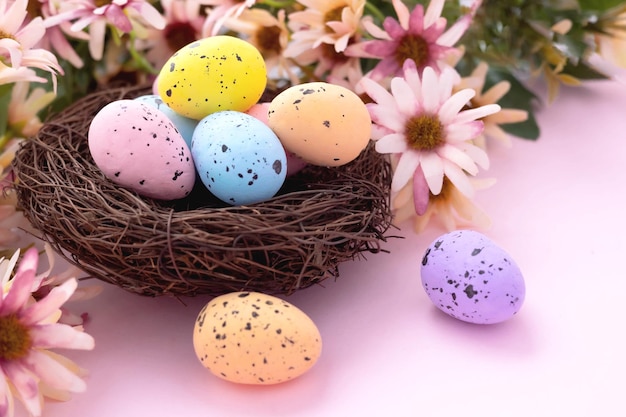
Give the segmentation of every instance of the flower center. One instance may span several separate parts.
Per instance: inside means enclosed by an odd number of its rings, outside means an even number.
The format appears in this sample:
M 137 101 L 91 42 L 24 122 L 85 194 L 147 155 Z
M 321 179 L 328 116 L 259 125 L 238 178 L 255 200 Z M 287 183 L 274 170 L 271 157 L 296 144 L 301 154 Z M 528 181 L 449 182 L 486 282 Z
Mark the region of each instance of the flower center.
M 405 132 L 406 140 L 413 149 L 428 151 L 433 150 L 445 142 L 444 133 L 444 128 L 437 116 L 424 114 L 409 119 L 405 126 Z
M 194 28 L 190 24 L 183 22 L 173 22 L 166 26 L 163 34 L 168 46 L 172 51 L 176 51 L 196 40 L 196 33 Z
M 95 0 L 94 3 L 94 4 L 96 7 L 97 8 L 107 5 L 111 4 L 112 2 L 112 0 Z
M 32 346 L 32 342 L 28 328 L 21 323 L 15 315 L 11 314 L 6 316 L 0 317 L 0 360 L 5 360 L 10 361 L 19 359 L 25 356 Z
M 42 3 L 39 1 L 28 1 L 27 8 L 27 13 L 29 17 L 33 18 L 37 17 L 42 16 Z
M 15 38 L 12 34 L 5 32 L 1 29 L 0 30 L 0 39 L 15 39 Z
M 342 20 L 342 13 L 344 6 L 340 6 L 330 10 L 324 14 L 324 22 L 330 22 L 337 21 L 341 22 Z M 325 25 L 325 32 L 330 33 L 335 32 L 329 26 Z
M 277 26 L 267 26 L 269 27 L 264 27 L 256 32 L 255 35 L 256 44 L 262 53 L 267 53 L 279 55 L 282 51 L 282 48 L 280 42 L 281 29 Z
M 412 59 L 418 68 L 427 65 L 429 58 L 429 46 L 428 42 L 418 35 L 409 34 L 403 37 L 400 41 L 395 52 L 395 60 L 401 68 L 407 59 Z

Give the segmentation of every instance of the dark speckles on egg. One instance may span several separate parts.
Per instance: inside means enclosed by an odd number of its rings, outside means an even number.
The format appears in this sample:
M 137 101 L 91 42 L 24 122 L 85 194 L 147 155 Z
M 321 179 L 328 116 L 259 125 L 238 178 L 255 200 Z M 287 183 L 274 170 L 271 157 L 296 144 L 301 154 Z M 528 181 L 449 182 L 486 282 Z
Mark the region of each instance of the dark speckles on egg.
M 525 285 L 520 269 L 512 262 L 507 262 L 511 259 L 506 252 L 485 236 L 477 232 L 469 230 L 460 230 L 443 235 L 428 246 L 422 259 L 421 276 L 423 288 L 435 306 L 453 317 L 476 324 L 486 324 L 502 322 L 512 317 L 519 311 L 525 296 Z M 512 304 L 510 295 L 516 297 L 518 301 Z

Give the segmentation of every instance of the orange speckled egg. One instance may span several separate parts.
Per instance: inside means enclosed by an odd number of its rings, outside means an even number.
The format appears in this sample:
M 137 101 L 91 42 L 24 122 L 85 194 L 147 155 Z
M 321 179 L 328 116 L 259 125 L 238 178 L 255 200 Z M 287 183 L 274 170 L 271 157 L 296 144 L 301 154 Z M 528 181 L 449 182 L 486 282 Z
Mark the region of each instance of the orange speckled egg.
M 279 94 L 272 100 L 268 113 L 268 123 L 282 142 L 285 149 L 312 164 L 322 166 L 338 166 L 343 165 L 355 159 L 367 145 L 371 136 L 371 118 L 365 105 L 358 95 L 344 87 L 323 82 L 311 82 L 290 87 Z
M 235 292 L 218 296 L 205 305 L 198 315 L 193 332 L 193 343 L 195 352 L 202 364 L 218 377 L 234 383 L 263 385 L 276 384 L 293 379 L 307 372 L 316 362 L 321 354 L 322 347 L 321 336 L 315 324 L 306 314 L 293 305 L 279 298 L 256 292 Z

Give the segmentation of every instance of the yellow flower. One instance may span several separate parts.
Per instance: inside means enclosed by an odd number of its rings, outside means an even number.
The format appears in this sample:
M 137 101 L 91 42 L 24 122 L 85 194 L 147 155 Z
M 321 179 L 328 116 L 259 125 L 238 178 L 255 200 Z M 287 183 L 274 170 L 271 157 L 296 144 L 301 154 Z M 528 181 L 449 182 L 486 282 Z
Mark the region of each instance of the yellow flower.
M 413 183 L 409 182 L 396 194 L 392 196 L 391 205 L 394 216 L 393 221 L 394 225 L 398 226 L 407 221 L 412 220 L 414 229 L 418 233 L 422 232 L 427 226 L 431 222 L 435 219 L 448 231 L 452 231 L 461 228 L 475 227 L 481 229 L 487 229 L 491 224 L 489 217 L 469 198 L 459 191 L 449 179 L 445 178 L 441 192 L 436 195 L 430 193 L 427 207 L 422 215 L 417 215 L 414 200 Z M 492 179 L 470 179 L 474 188 L 487 188 L 496 181 Z
M 469 101 L 472 108 L 498 103 L 509 91 L 511 87 L 509 81 L 501 81 L 490 87 L 488 90 L 484 91 L 485 82 L 489 67 L 485 62 L 480 62 L 470 76 L 462 78 L 459 84 L 455 85 L 455 92 L 467 88 L 473 89 L 476 93 L 474 97 Z M 511 140 L 509 136 L 499 125 L 505 124 L 522 122 L 528 119 L 528 114 L 525 110 L 507 108 L 503 108 L 499 112 L 485 116 L 484 118 L 480 119 L 484 124 L 483 134 L 474 140 L 477 144 L 485 146 L 485 137 L 498 140 L 507 146 L 511 146 Z

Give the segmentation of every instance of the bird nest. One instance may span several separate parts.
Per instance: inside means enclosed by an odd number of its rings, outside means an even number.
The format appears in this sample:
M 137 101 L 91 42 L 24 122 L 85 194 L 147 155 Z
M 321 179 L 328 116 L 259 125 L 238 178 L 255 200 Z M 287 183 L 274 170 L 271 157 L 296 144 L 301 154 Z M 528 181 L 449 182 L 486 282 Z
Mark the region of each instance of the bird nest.
M 157 201 L 118 186 L 106 178 L 92 160 L 88 149 L 87 134 L 91 120 L 101 108 L 112 101 L 151 93 L 145 87 L 119 87 L 92 93 L 46 122 L 36 137 L 26 140 L 17 153 L 13 164 L 18 205 L 32 224 L 60 255 L 92 276 L 134 293 L 149 296 L 172 295 L 177 296 L 214 295 L 243 290 L 286 295 L 339 275 L 338 264 L 379 251 L 392 221 L 388 199 L 391 171 L 388 161 L 370 146 L 354 161 L 344 166 L 331 168 L 311 166 L 288 178 L 280 192 L 269 201 L 240 207 L 226 206 L 216 199 L 207 203 L 205 190 L 196 189 L 186 198 L 171 202 Z

